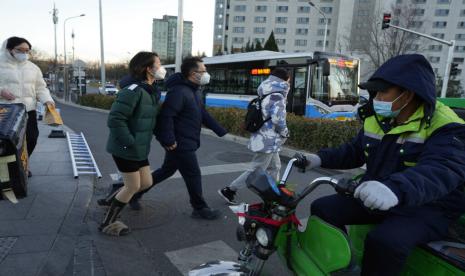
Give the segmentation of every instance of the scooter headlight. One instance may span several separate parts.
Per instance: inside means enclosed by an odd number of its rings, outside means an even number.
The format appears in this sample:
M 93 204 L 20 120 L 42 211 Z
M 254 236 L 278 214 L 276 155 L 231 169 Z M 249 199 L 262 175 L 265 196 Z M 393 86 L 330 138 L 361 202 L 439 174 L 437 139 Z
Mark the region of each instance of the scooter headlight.
M 238 222 L 240 225 L 244 225 L 246 220 L 246 218 L 242 216 L 238 217 Z
M 265 229 L 263 228 L 259 228 L 256 232 L 256 238 L 260 245 L 267 247 L 271 239 L 271 233 Z

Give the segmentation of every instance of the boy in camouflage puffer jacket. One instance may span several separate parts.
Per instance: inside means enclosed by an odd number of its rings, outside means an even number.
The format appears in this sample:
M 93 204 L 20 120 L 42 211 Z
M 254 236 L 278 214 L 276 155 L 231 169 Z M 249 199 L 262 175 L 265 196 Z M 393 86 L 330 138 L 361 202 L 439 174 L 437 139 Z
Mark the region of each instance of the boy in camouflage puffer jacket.
M 267 95 L 262 101 L 263 120 L 267 120 L 259 130 L 251 135 L 248 145 L 248 148 L 255 153 L 248 169 L 237 178 L 228 186 L 217 192 L 230 204 L 237 204 L 235 198 L 237 190 L 246 186 L 245 182 L 250 173 L 254 171 L 256 168 L 261 167 L 265 170 L 276 180 L 278 180 L 281 166 L 279 154 L 281 147 L 289 136 L 289 132 L 286 123 L 286 101 L 289 90 L 289 74 L 284 68 L 276 68 L 271 73 L 269 77 L 261 83 L 257 91 L 260 97 Z

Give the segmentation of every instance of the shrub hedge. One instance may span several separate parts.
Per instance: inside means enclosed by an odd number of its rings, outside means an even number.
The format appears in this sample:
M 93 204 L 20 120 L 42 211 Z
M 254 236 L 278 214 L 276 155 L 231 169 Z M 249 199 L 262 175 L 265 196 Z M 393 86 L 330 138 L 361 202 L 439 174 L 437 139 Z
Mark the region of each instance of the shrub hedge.
M 290 138 L 287 140 L 286 145 L 292 147 L 312 152 L 315 152 L 322 148 L 329 147 L 335 147 L 348 141 L 356 135 L 361 127 L 361 124 L 357 121 L 341 121 L 326 119 L 311 119 L 291 114 L 287 114 L 287 124 L 290 131 Z M 212 108 L 207 108 L 211 115 L 232 134 L 248 137 L 249 133 L 243 129 L 243 124 L 246 111 L 242 109 L 234 108 Z M 80 104 L 82 105 L 104 109 L 110 109 L 115 97 L 98 94 L 89 94 L 80 97 Z
M 361 124 L 357 121 L 340 121 L 328 119 L 311 119 L 291 114 L 287 114 L 287 124 L 290 131 L 290 138 L 287 140 L 286 145 L 292 147 L 312 152 L 315 152 L 322 148 L 338 146 L 348 141 L 356 135 L 361 127 Z M 208 108 L 209 113 L 214 117 L 227 129 L 233 134 L 247 137 L 249 134 L 242 127 L 244 120 L 246 111 L 241 109 L 233 108 Z
M 79 104 L 86 106 L 109 110 L 115 98 L 115 96 L 111 96 L 99 94 L 88 94 L 81 96 L 79 100 Z

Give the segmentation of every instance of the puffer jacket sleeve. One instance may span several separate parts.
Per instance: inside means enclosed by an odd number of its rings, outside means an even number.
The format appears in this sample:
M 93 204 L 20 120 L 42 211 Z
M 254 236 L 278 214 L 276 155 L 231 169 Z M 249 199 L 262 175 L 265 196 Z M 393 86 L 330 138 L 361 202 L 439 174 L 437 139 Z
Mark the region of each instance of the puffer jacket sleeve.
M 270 112 L 271 122 L 272 122 L 276 132 L 282 136 L 283 137 L 287 137 L 288 135 L 288 131 L 286 121 L 286 101 L 285 97 L 281 94 L 276 93 L 269 96 L 270 98 L 271 107 L 269 108 Z
M 176 140 L 174 124 L 174 121 L 178 113 L 182 111 L 184 104 L 184 94 L 181 87 L 178 89 L 171 89 L 167 92 L 166 97 L 162 105 L 160 113 L 158 114 L 156 132 L 156 137 L 162 146 L 170 146 L 175 144 Z
M 42 73 L 39 68 L 35 66 L 36 68 L 36 78 L 35 87 L 37 100 L 43 104 L 49 101 L 54 102 L 52 96 L 51 98 L 50 92 L 47 88 L 45 81 L 44 81 Z
M 140 91 L 124 89 L 119 92 L 117 97 L 111 108 L 108 118 L 107 124 L 110 130 L 110 132 L 122 145 L 126 146 L 130 146 L 135 143 L 135 139 L 128 126 L 128 121 L 135 109 L 141 95 Z
M 329 148 L 320 150 L 317 154 L 321 158 L 322 162 L 321 167 L 331 169 L 350 169 L 357 168 L 361 166 L 366 162 L 362 144 L 364 134 L 363 130 L 360 130 L 357 136 L 353 138 L 350 142 L 344 144 L 336 148 Z
M 222 127 L 208 112 L 202 104 L 202 121 L 205 126 L 213 131 L 217 136 L 221 137 L 227 134 L 227 130 Z
M 396 195 L 402 205 L 413 206 L 423 205 L 441 198 L 447 195 L 461 185 L 465 184 L 465 125 L 456 124 L 454 123 L 445 126 L 437 130 L 426 142 L 424 150 L 420 156 L 416 165 L 401 172 L 393 174 L 383 183 L 391 189 Z

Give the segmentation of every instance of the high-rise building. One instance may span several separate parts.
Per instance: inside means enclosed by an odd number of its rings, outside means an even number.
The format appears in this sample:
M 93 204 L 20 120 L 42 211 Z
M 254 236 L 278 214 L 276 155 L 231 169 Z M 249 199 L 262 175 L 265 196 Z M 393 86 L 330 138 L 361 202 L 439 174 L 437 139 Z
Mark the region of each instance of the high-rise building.
M 174 62 L 176 54 L 176 45 L 177 23 L 177 16 L 172 16 L 164 15 L 162 19 L 153 19 L 152 47 L 152 51 L 157 52 L 162 60 L 165 61 Z M 183 28 L 183 57 L 191 55 L 192 51 L 192 35 L 193 25 L 191 21 L 184 21 Z
M 352 26 L 352 12 L 355 0 L 317 0 L 313 1 L 320 11 L 310 6 L 307 0 L 255 0 L 251 1 L 235 0 L 216 0 L 215 13 L 214 40 L 213 53 L 224 52 L 230 53 L 239 51 L 246 46 L 247 42 L 254 43 L 258 41 L 263 45 L 273 30 L 278 49 L 283 52 L 297 52 L 322 50 L 324 41 L 325 25 L 327 23 L 326 51 L 335 51 L 346 31 L 347 26 Z

